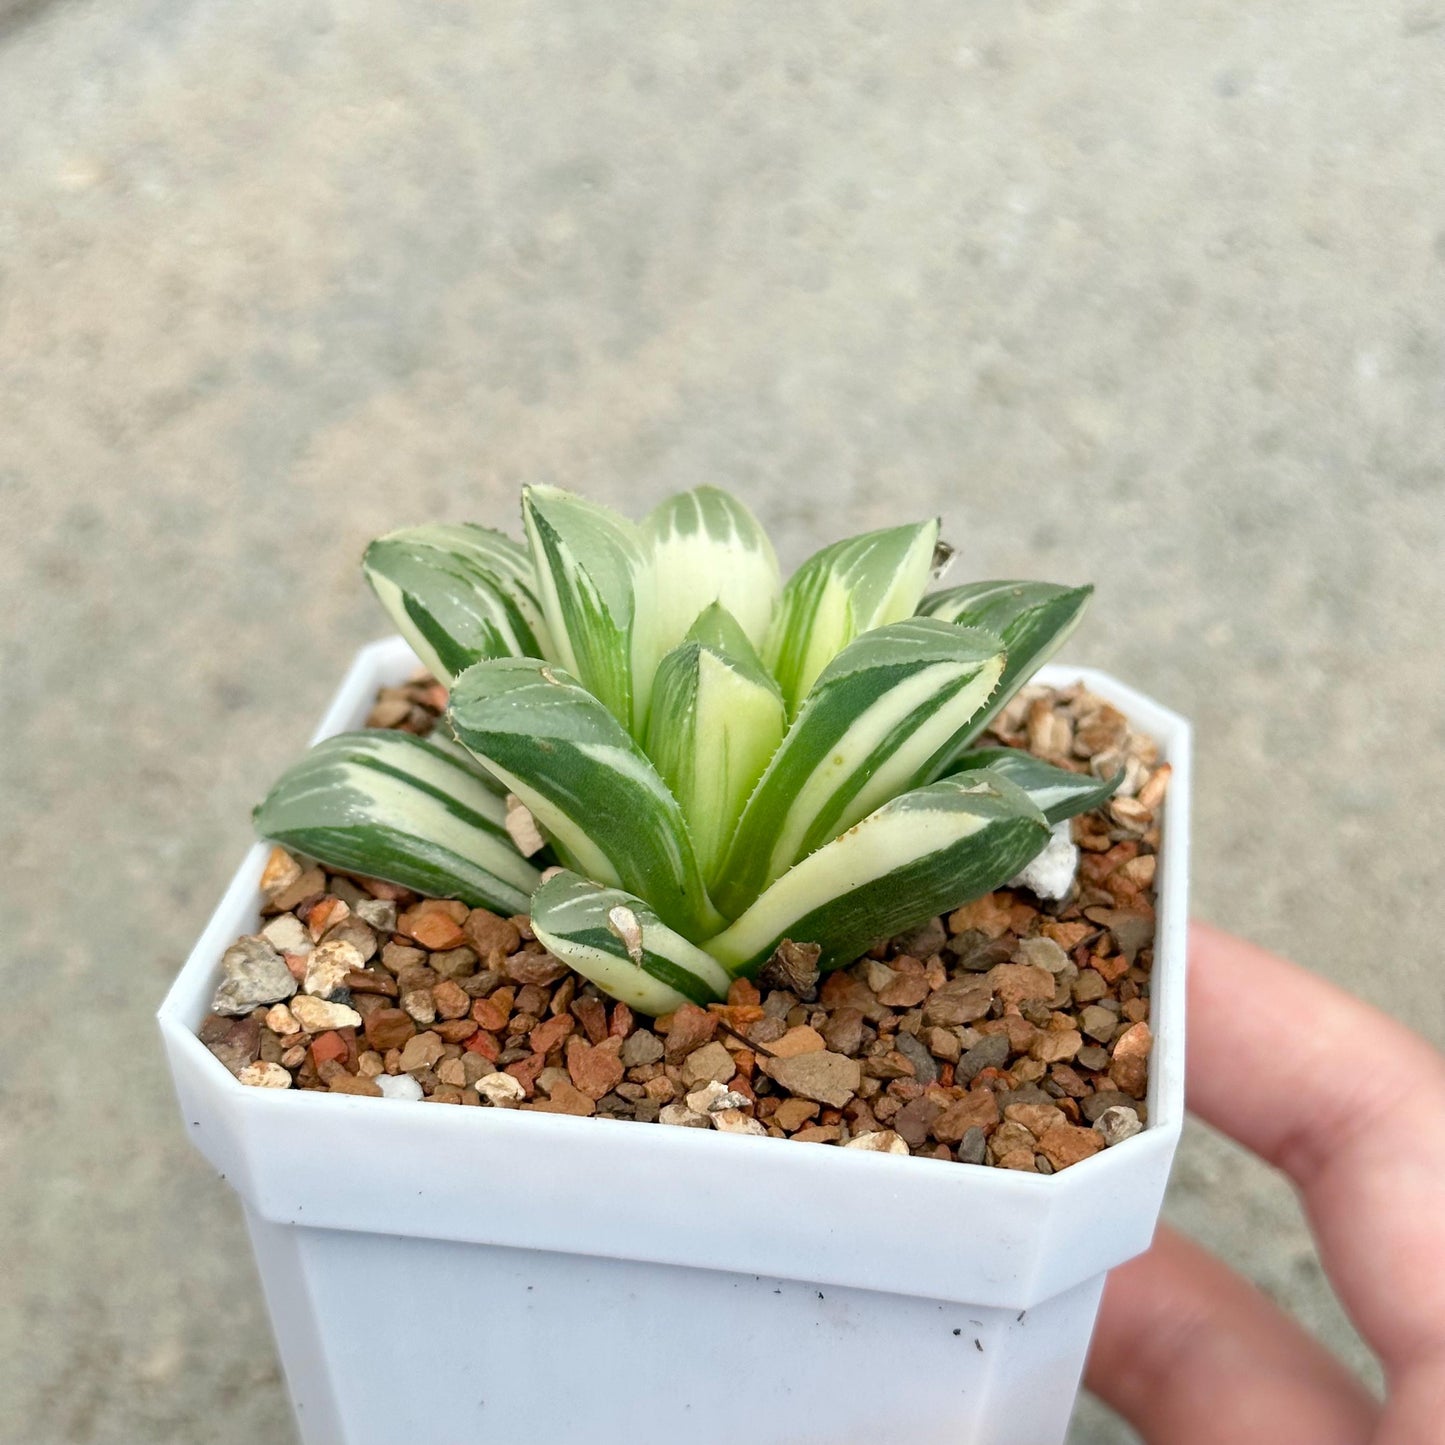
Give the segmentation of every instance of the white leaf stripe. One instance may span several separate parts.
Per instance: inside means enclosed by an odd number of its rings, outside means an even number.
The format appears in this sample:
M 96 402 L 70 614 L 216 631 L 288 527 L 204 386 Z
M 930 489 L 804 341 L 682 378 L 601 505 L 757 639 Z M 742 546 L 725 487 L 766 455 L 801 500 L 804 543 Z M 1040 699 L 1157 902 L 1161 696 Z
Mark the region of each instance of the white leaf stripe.
M 950 756 L 941 757 L 933 775 L 942 775 L 973 739 L 980 735 L 1036 669 L 1049 659 L 1076 628 L 1093 589 L 1089 586 L 1071 588 L 1041 582 L 995 581 L 968 584 L 924 597 L 918 612 L 960 625 L 986 628 L 1001 635 L 1007 651 L 1007 663 L 995 695 L 956 742 Z
M 867 631 L 913 615 L 929 579 L 938 537 L 938 521 L 865 533 L 827 546 L 805 562 L 787 583 L 773 619 L 764 656 L 781 687 L 791 712 L 795 712 L 821 671 L 842 648 Z
M 1000 886 L 1027 864 L 1048 839 L 1048 823 L 1019 787 L 982 769 L 965 779 L 945 779 L 897 798 L 791 868 L 728 928 L 703 946 L 734 975 L 755 972 L 784 938 L 819 943 L 825 970 L 849 964 L 875 942 Z
M 954 777 L 982 767 L 1007 777 L 1025 790 L 1050 823 L 1054 824 L 1097 807 L 1113 795 L 1125 776 L 1122 769 L 1110 779 L 1100 779 L 1054 766 L 1019 749 L 1005 748 L 988 748 L 969 751 L 958 759 L 953 770 Z
M 502 659 L 478 664 L 457 679 L 448 715 L 457 738 L 524 802 L 539 823 L 591 877 L 643 894 L 667 925 L 686 931 L 707 927 L 717 918 L 704 889 L 687 828 L 675 799 L 642 752 L 601 702 L 559 669 L 530 659 Z
M 643 900 L 616 888 L 605 888 L 565 870 L 553 876 L 539 888 L 532 902 L 532 926 L 537 937 L 553 954 L 614 997 L 652 1016 L 670 1012 L 686 1001 L 702 1004 L 724 997 L 731 978 L 711 956 L 664 924 Z M 638 924 L 640 946 L 635 958 L 609 921 L 610 912 L 624 907 Z
M 367 549 L 362 568 L 382 604 L 426 664 L 445 682 L 482 656 L 542 655 L 548 644 L 540 610 L 532 591 L 530 562 L 519 545 L 491 530 L 466 524 L 409 528 L 376 539 Z
M 783 737 L 785 711 L 776 685 L 766 673 L 742 630 L 725 610 L 714 604 L 699 617 L 685 642 L 666 656 L 658 668 L 647 732 L 647 751 L 687 818 L 703 877 L 711 886 L 745 804 Z
M 790 866 L 883 803 L 924 779 L 935 757 L 988 699 L 1004 664 L 997 637 L 926 619 L 912 619 L 877 629 L 850 645 L 823 673 L 747 805 L 716 887 L 724 913 L 737 913 Z
M 378 730 L 327 738 L 284 774 L 256 810 L 257 831 L 331 865 L 436 894 L 511 912 L 524 910 L 541 873 L 520 856 L 504 830 L 504 805 L 470 767 L 406 733 Z
M 638 527 L 608 509 L 557 488 L 536 486 L 524 489 L 523 512 L 537 577 L 539 599 L 553 644 L 552 654 L 611 710 L 624 727 L 634 727 L 632 634 L 638 611 L 637 587 L 646 563 Z

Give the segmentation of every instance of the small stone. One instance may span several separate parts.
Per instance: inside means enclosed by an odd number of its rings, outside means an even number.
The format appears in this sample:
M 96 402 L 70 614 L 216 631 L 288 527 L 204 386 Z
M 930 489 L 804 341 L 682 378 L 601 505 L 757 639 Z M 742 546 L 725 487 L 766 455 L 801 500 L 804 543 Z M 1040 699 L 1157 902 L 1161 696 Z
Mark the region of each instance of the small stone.
M 253 1087 L 286 1089 L 292 1087 L 292 1078 L 290 1072 L 278 1063 L 256 1062 L 244 1066 L 237 1076 L 241 1084 Z
M 993 1126 L 999 1118 L 998 1104 L 994 1094 L 984 1087 L 969 1090 L 960 1100 L 947 1106 L 934 1120 L 930 1128 L 931 1136 L 942 1144 L 957 1145 L 971 1127 L 987 1129 Z
M 328 929 L 340 924 L 350 916 L 350 906 L 341 898 L 333 893 L 328 893 L 301 909 L 301 916 L 313 941 L 319 942 Z
M 1066 971 L 1071 962 L 1067 954 L 1054 939 L 1043 936 L 1039 936 L 1022 940 L 1015 951 L 1013 961 L 1044 969 L 1056 976 Z
M 1030 1045 L 1029 1052 L 1032 1058 L 1046 1064 L 1066 1062 L 1075 1058 L 1083 1044 L 1082 1035 L 1075 1029 L 1046 1029 L 1037 1032 Z
M 682 1063 L 683 1084 L 694 1086 L 711 1081 L 725 1082 L 733 1077 L 736 1072 L 736 1066 L 732 1056 L 722 1043 L 712 1042 L 701 1047 L 686 1057 Z
M 897 1133 L 892 1130 L 882 1130 L 855 1135 L 843 1146 L 844 1148 L 886 1153 L 898 1155 L 908 1155 L 910 1151 L 907 1142 Z
M 468 941 L 460 925 L 469 912 L 464 905 L 447 900 L 432 900 L 428 899 L 406 910 L 398 919 L 397 931 L 431 950 L 448 950 L 457 948 Z
M 322 869 L 314 865 L 301 873 L 289 884 L 270 898 L 271 905 L 279 912 L 291 911 L 309 899 L 322 893 L 326 886 L 326 878 Z
M 392 1048 L 403 1048 L 416 1032 L 415 1024 L 407 1014 L 398 1008 L 382 1008 L 371 1011 L 365 1018 L 364 1031 L 367 1042 L 373 1048 L 383 1053 Z
M 733 1133 L 767 1137 L 767 1130 L 764 1125 L 738 1108 L 734 1107 L 712 1111 L 708 1116 L 714 1128 L 722 1132 Z
M 479 908 L 469 912 L 463 925 L 463 931 L 466 940 L 488 967 L 500 967 L 503 961 L 521 947 L 522 940 L 519 929 L 508 919 Z
M 561 1048 L 574 1031 L 577 1024 L 570 1014 L 559 1014 L 543 1021 L 529 1032 L 528 1041 L 535 1052 L 549 1054 L 555 1049 Z
M 896 981 L 899 975 L 891 968 L 878 960 L 866 959 L 863 965 L 863 979 L 871 991 L 878 994 Z
M 1117 1016 L 1108 1009 L 1095 1005 L 1084 1007 L 1079 1016 L 1081 1031 L 1091 1038 L 1106 1044 L 1111 1040 L 1119 1022 Z
M 597 1110 L 593 1099 L 573 1086 L 567 1078 L 563 1077 L 554 1084 L 546 1100 L 539 1100 L 526 1106 L 530 1111 L 555 1113 L 579 1117 L 591 1117 Z
M 909 1009 L 921 1004 L 930 992 L 930 981 L 922 966 L 913 958 L 905 956 L 894 960 L 892 966 L 895 972 L 894 980 L 877 992 L 879 1002 L 891 1008 Z
M 703 1044 L 711 1041 L 715 1036 L 717 1024 L 716 1016 L 692 1003 L 685 1003 L 672 1014 L 671 1024 L 666 1033 L 666 1057 L 671 1062 L 677 1062 Z
M 823 1031 L 826 1047 L 834 1052 L 849 1056 L 857 1054 L 862 1046 L 862 1033 L 865 1017 L 862 1010 L 849 1004 L 836 1009 L 824 1023 Z M 771 1050 L 773 1044 L 759 1038 L 755 1041 L 762 1043 Z M 754 1033 L 750 1031 L 749 1038 L 754 1039 Z
M 1072 840 L 1070 822 L 1066 820 L 1055 825 L 1045 846 L 1023 870 L 1010 881 L 1010 886 L 1029 890 L 1041 899 L 1056 900 L 1067 898 L 1073 886 L 1079 865 L 1079 850 Z
M 1062 1122 L 1053 1126 L 1038 1138 L 1038 1150 L 1057 1171 L 1080 1161 L 1103 1149 L 1106 1143 L 1099 1131 Z
M 1076 1057 L 1076 1061 L 1081 1067 L 1096 1072 L 1102 1072 L 1107 1071 L 1110 1061 L 1107 1050 L 1100 1045 L 1093 1044 L 1084 1046 Z
M 281 955 L 266 941 L 258 937 L 243 937 L 225 951 L 222 959 L 223 979 L 212 1002 L 212 1012 L 230 1016 L 247 1015 L 255 1008 L 289 998 L 296 992 L 296 981 Z
M 919 1084 L 926 1085 L 936 1082 L 939 1076 L 939 1068 L 937 1062 L 929 1051 L 914 1035 L 901 1031 L 895 1037 L 895 1048 L 913 1067 L 913 1077 Z
M 604 1039 L 601 1044 L 591 1045 L 574 1035 L 568 1039 L 566 1047 L 566 1064 L 573 1083 L 587 1096 L 596 1100 L 611 1092 L 624 1076 L 624 1067 L 620 1058 L 621 1041 L 613 1038 Z
M 346 977 L 352 972 L 364 970 L 366 961 L 358 948 L 344 940 L 328 940 L 319 944 L 307 958 L 303 989 L 306 994 L 327 999 L 345 988 Z
M 383 1073 L 374 1076 L 373 1080 L 383 1097 L 391 1100 L 420 1101 L 425 1095 L 420 1083 L 409 1074 L 388 1075 Z
M 830 1144 L 836 1143 L 841 1137 L 842 1133 L 841 1125 L 811 1125 L 799 1130 L 792 1136 L 794 1140 L 807 1143 Z
M 892 1121 L 893 1128 L 910 1146 L 919 1147 L 927 1141 L 934 1122 L 943 1111 L 944 1105 L 935 1099 L 924 1095 L 907 1103 L 897 1112 Z
M 685 1100 L 687 1106 L 697 1112 L 704 1113 L 711 1112 L 715 1106 L 722 1107 L 739 1107 L 743 1101 L 743 1096 L 735 1094 L 727 1088 L 726 1084 L 715 1080 L 710 1080 L 701 1087 L 687 1094 Z M 736 1099 L 740 1102 L 723 1104 L 722 1100 Z
M 781 1102 L 772 1117 L 773 1121 L 781 1128 L 790 1133 L 802 1127 L 817 1116 L 820 1107 L 816 1102 L 797 1098 L 788 1098 Z
M 494 1072 L 478 1079 L 474 1086 L 476 1092 L 494 1106 L 505 1106 L 518 1104 L 524 1097 L 526 1092 L 522 1083 L 514 1076 L 505 1072 Z
M 397 906 L 392 899 L 363 898 L 354 905 L 356 916 L 370 927 L 381 933 L 388 934 L 395 932 L 397 920 Z
M 762 1071 L 791 1093 L 836 1108 L 842 1108 L 857 1092 L 862 1080 L 862 1069 L 857 1061 L 830 1051 L 804 1053 L 789 1059 L 763 1058 L 758 1065 Z
M 819 975 L 818 963 L 821 956 L 821 947 L 815 943 L 797 943 L 785 938 L 778 945 L 773 954 L 757 975 L 761 989 L 790 991 L 801 998 L 814 999 Z
M 626 1037 L 622 1045 L 621 1060 L 626 1068 L 632 1068 L 660 1061 L 664 1055 L 664 1048 L 661 1040 L 648 1029 L 639 1029 Z
M 284 913 L 270 920 L 260 931 L 259 936 L 263 938 L 279 953 L 308 954 L 313 950 L 314 944 L 307 930 L 294 913 Z
M 548 988 L 563 978 L 569 971 L 567 966 L 551 954 L 543 952 L 520 951 L 506 958 L 505 969 L 507 976 L 519 985 Z
M 987 1141 L 983 1128 L 975 1126 L 968 1129 L 957 1146 L 956 1156 L 961 1163 L 981 1165 L 986 1161 Z
M 278 1036 L 284 1037 L 299 1032 L 302 1027 L 285 1003 L 278 1003 L 268 1010 L 264 1020 L 265 1026 Z
M 1141 1132 L 1143 1126 L 1135 1109 L 1125 1106 L 1112 1106 L 1104 1111 L 1094 1122 L 1094 1127 L 1099 1133 L 1106 1147 L 1110 1147 Z
M 705 1113 L 700 1113 L 689 1108 L 684 1104 L 671 1103 L 662 1107 L 658 1116 L 658 1122 L 662 1124 L 683 1127 L 710 1128 L 712 1124 L 711 1116 Z
M 605 1005 L 600 998 L 584 995 L 575 999 L 570 1006 L 570 1011 L 587 1035 L 589 1043 L 598 1044 L 609 1036 L 610 1029 Z
M 444 979 L 432 989 L 433 1005 L 437 1016 L 446 1020 L 456 1020 L 468 1015 L 471 1005 L 471 1000 L 454 980 Z
M 809 1025 L 800 1025 L 787 1030 L 782 1036 L 767 1046 L 772 1056 L 780 1058 L 790 1058 L 806 1053 L 823 1051 L 829 1048 L 824 1036 Z
M 977 1044 L 962 1054 L 955 1067 L 955 1082 L 964 1084 L 971 1083 L 979 1073 L 988 1068 L 1002 1068 L 1008 1059 L 1010 1047 L 1007 1035 L 1003 1033 L 988 1034 Z
M 1141 1022 L 1131 1025 L 1114 1044 L 1109 1070 L 1110 1079 L 1119 1090 L 1136 1098 L 1142 1098 L 1147 1088 L 1148 1057 L 1152 1044 L 1152 1035 L 1149 1025 Z
M 403 993 L 400 999 L 400 1006 L 417 1024 L 428 1025 L 436 1021 L 437 1014 L 434 996 L 431 988 L 415 988 Z
M 424 1068 L 432 1069 L 444 1055 L 444 1046 L 442 1040 L 433 1032 L 418 1033 L 407 1041 L 401 1052 L 400 1063 L 400 1071 L 407 1072 Z
M 436 1071 L 439 1079 L 442 1083 L 457 1087 L 465 1087 L 466 1083 L 465 1071 L 460 1058 L 444 1058 L 436 1065 Z
M 962 1047 L 958 1035 L 953 1030 L 936 1027 L 925 1030 L 920 1038 L 931 1054 L 946 1063 L 956 1063 L 961 1059 Z
M 927 998 L 922 1007 L 922 1022 L 929 1026 L 953 1027 L 970 1023 L 985 1016 L 989 1011 L 993 1001 L 994 991 L 989 975 L 979 977 L 955 978 Z M 1053 990 L 1051 978 L 1047 996 L 1052 997 Z
M 1018 1006 L 1029 1000 L 1049 1001 L 1053 998 L 1055 987 L 1053 977 L 1046 969 L 1026 964 L 1000 964 L 991 969 L 984 979 L 992 992 L 1006 1008 Z
M 926 959 L 942 951 L 947 942 L 948 936 L 942 919 L 935 917 L 913 929 L 900 934 L 892 941 L 898 952 L 922 959 Z
M 429 965 L 440 978 L 457 981 L 469 978 L 475 973 L 478 961 L 477 954 L 469 947 L 459 947 L 455 949 L 434 952 L 429 957 Z
M 996 939 L 1008 932 L 1011 925 L 1009 902 L 996 893 L 991 893 L 959 908 L 950 915 L 947 921 L 949 931 L 955 935 L 974 930 Z
M 1013 1103 L 1005 1105 L 1003 1112 L 1005 1120 L 1023 1125 L 1038 1139 L 1055 1125 L 1066 1123 L 1067 1119 L 1062 1110 L 1052 1105 L 1037 1103 Z
M 381 1097 L 381 1089 L 375 1079 L 366 1078 L 341 1070 L 329 1080 L 329 1091 L 334 1094 L 344 1094 L 368 1097 Z
M 302 868 L 299 862 L 279 846 L 273 846 L 263 869 L 260 881 L 260 891 L 269 899 L 274 899 L 278 894 L 292 885 L 302 876 Z
M 313 1034 L 327 1030 L 362 1026 L 362 1016 L 349 1006 L 330 1002 L 305 994 L 298 994 L 293 999 L 290 1006 L 293 1014 L 303 1030 Z

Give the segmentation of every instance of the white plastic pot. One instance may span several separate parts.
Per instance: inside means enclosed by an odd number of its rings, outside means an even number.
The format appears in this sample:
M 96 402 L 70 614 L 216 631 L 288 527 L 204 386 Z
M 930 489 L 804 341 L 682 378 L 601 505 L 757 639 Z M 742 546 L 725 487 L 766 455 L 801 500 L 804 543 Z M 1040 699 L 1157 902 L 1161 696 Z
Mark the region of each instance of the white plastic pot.
M 1050 666 L 1041 682 L 1083 681 L 1156 739 L 1173 768 L 1160 861 L 1147 1130 L 1052 1177 L 657 1125 L 243 1087 L 196 1038 L 227 945 L 258 925 L 264 845 L 252 848 L 158 1014 L 189 1136 L 242 1198 L 291 1396 L 306 1445 L 466 1445 L 513 1440 L 778 1445 L 892 1441 L 1046 1445 L 1064 1438 L 1107 1270 L 1147 1249 L 1183 1120 L 1184 975 L 1190 776 L 1187 722 L 1100 672 Z M 316 737 L 361 724 L 379 686 L 401 683 L 417 664 L 399 638 L 360 651 Z

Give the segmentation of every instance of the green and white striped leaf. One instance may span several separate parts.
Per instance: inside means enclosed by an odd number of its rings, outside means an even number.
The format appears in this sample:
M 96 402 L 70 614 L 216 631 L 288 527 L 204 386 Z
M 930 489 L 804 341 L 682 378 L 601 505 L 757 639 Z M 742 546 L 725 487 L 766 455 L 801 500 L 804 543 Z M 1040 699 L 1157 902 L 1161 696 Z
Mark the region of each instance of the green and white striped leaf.
M 645 748 L 687 819 L 705 882 L 711 886 L 747 800 L 782 740 L 786 718 L 781 695 L 737 621 L 719 604 L 704 609 L 682 644 L 666 655 L 657 670 Z
M 363 571 L 376 596 L 426 666 L 446 684 L 461 671 L 482 658 L 514 655 L 545 656 L 547 633 L 532 586 L 533 570 L 526 551 L 518 544 L 490 529 L 469 524 L 424 525 L 391 533 L 369 544 L 363 560 Z
M 280 778 L 254 813 L 258 833 L 340 870 L 380 878 L 433 896 L 452 897 L 508 915 L 525 911 L 541 873 L 519 854 L 505 830 L 505 805 L 473 762 L 403 732 L 377 729 L 336 735 L 316 745 Z
M 653 664 L 682 641 L 705 608 L 717 602 L 730 613 L 755 649 L 763 647 L 781 588 L 777 559 L 766 533 L 744 504 L 723 490 L 702 485 L 661 502 L 641 526 L 649 553 L 648 600 Z
M 611 996 L 652 1017 L 670 1012 L 687 1002 L 702 1004 L 725 997 L 730 976 L 710 955 L 664 924 L 645 901 L 620 889 L 605 887 L 564 869 L 543 883 L 532 900 L 532 927 L 537 937 L 552 953 Z
M 1007 650 L 1007 664 L 997 693 L 956 746 L 955 757 L 986 729 L 990 722 L 1041 665 L 1046 662 L 1073 631 L 1093 590 L 1092 586 L 1069 588 L 1041 582 L 998 581 L 968 584 L 924 597 L 918 613 L 961 625 L 987 628 L 1002 636 Z M 951 770 L 952 757 L 940 759 L 936 776 Z
M 639 615 L 638 585 L 646 571 L 646 553 L 638 526 L 605 507 L 554 487 L 532 486 L 523 491 L 523 513 L 536 573 L 538 594 L 551 640 L 550 658 L 555 659 L 606 705 L 625 728 L 634 727 L 633 674 L 634 635 Z
M 952 776 L 961 776 L 972 770 L 985 769 L 1009 779 L 1023 788 L 1052 825 L 1097 807 L 1113 795 L 1125 776 L 1122 770 L 1109 779 L 1101 780 L 1088 774 L 1072 772 L 1048 763 L 1020 749 L 1006 748 L 988 748 L 969 751 L 957 759 L 952 770 Z
M 822 950 L 820 965 L 824 970 L 850 964 L 876 942 L 1001 886 L 1027 865 L 1048 840 L 1048 823 L 1022 790 L 1003 777 L 981 769 L 962 778 L 942 780 L 898 797 L 790 869 L 729 927 L 703 946 L 734 975 L 751 973 L 761 966 L 784 938 L 818 943 Z
M 717 917 L 707 898 L 686 824 L 676 801 L 652 765 L 608 708 L 561 669 L 533 659 L 502 659 L 480 663 L 459 676 L 452 690 L 448 717 L 455 736 L 523 803 L 575 870 L 595 880 L 642 894 L 667 925 L 688 934 L 717 925 Z
M 789 868 L 883 804 L 926 779 L 934 759 L 985 705 L 1004 668 L 1003 646 L 996 635 L 928 619 L 913 618 L 873 630 L 850 644 L 821 674 L 747 805 L 715 888 L 723 912 L 733 917 Z
M 822 670 L 848 643 L 870 630 L 914 615 L 933 568 L 939 527 L 937 520 L 867 533 L 826 546 L 801 566 L 785 587 L 770 630 L 764 657 L 782 689 L 791 713 L 795 712 Z

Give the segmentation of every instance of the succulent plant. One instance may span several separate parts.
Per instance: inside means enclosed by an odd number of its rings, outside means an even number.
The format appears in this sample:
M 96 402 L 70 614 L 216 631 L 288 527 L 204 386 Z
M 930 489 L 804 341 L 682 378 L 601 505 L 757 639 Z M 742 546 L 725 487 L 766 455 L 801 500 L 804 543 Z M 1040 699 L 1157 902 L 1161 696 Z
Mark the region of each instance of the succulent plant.
M 512 914 L 530 912 L 537 939 L 608 993 L 650 1014 L 723 996 L 733 978 L 757 972 L 784 940 L 818 944 L 822 969 L 846 965 L 882 939 L 1004 884 L 1045 845 L 1051 825 L 1104 799 L 1113 786 L 1018 753 L 972 746 L 989 721 L 1076 624 L 1090 590 L 1029 582 L 987 582 L 924 594 L 947 558 L 935 521 L 889 528 L 825 546 L 782 585 L 772 546 L 752 514 L 727 492 L 704 486 L 666 500 L 640 524 L 555 487 L 524 491 L 525 546 L 481 525 L 426 525 L 384 536 L 368 548 L 363 568 L 376 594 L 426 666 L 451 690 L 444 737 L 370 729 L 324 740 L 283 776 L 257 810 L 258 831 L 335 867 Z

